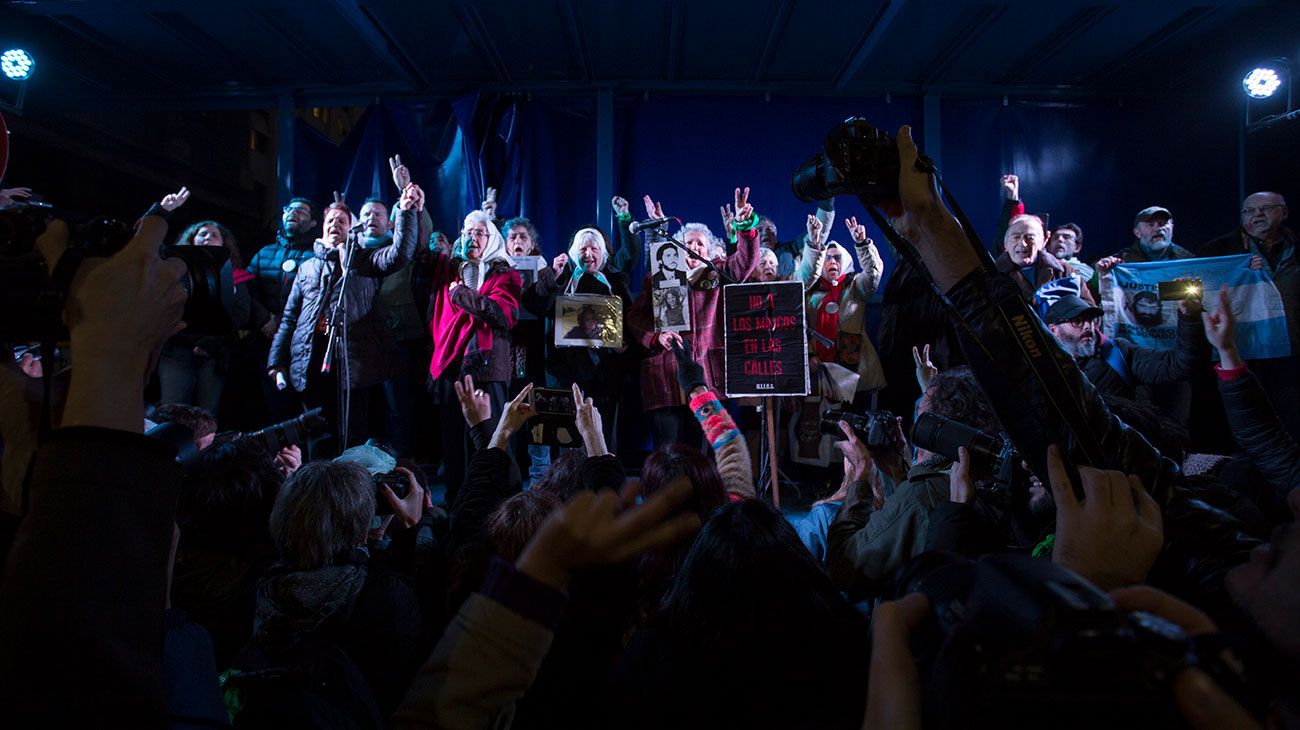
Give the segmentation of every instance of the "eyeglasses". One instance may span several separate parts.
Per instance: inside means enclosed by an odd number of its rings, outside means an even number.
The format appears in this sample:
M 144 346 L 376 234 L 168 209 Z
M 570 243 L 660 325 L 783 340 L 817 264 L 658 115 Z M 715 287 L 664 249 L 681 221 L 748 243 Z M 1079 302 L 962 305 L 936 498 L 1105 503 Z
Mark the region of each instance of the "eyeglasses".
M 468 230 L 463 232 L 463 234 L 474 238 L 488 238 L 488 232 L 484 230 Z
M 310 215 L 310 209 L 309 207 L 299 205 L 285 206 L 282 210 L 286 213 L 294 212 L 295 213 L 302 213 Z
M 1281 204 L 1269 204 L 1257 208 L 1251 207 L 1243 208 L 1241 212 L 1243 216 L 1252 217 L 1258 213 L 1267 214 L 1276 209 L 1286 207 Z

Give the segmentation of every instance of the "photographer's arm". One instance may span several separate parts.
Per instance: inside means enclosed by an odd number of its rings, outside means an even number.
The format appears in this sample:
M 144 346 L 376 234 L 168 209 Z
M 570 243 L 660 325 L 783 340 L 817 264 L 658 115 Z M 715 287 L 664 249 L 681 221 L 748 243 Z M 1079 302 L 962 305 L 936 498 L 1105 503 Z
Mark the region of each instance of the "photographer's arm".
M 1081 409 L 1084 423 L 1068 424 L 1099 443 L 1096 466 L 1117 469 L 1139 476 L 1150 492 L 1162 503 L 1167 499 L 1178 466 L 1163 457 L 1145 439 L 1110 414 L 1095 389 L 1079 372 L 1073 360 L 1058 347 L 1043 325 L 1024 302 L 1018 285 L 1005 275 L 991 275 L 982 269 L 978 256 L 958 222 L 940 202 L 934 178 L 915 169 L 917 151 L 906 126 L 897 136 L 902 170 L 900 177 L 901 207 L 893 211 L 894 227 L 914 244 L 940 291 L 948 297 L 952 311 L 969 329 L 958 328 L 959 338 L 978 379 L 1012 439 L 1042 478 L 1047 474 L 1040 448 L 1044 441 L 1044 424 L 1055 430 L 1045 436 L 1059 443 L 1068 442 L 1067 424 L 1053 424 L 1042 415 L 1027 418 L 1025 408 L 1041 415 L 1053 402 Z M 1064 392 L 1046 392 L 1034 371 L 1035 365 L 1058 374 L 1067 383 Z M 1022 349 L 1022 344 L 1040 355 L 1032 362 Z
M 107 716 L 130 717 L 133 725 L 164 725 L 167 713 L 162 680 L 165 586 L 175 515 L 179 474 L 174 449 L 142 436 L 144 389 L 154 356 L 164 339 L 177 331 L 185 298 L 178 283 L 185 270 L 180 261 L 160 259 L 159 248 L 167 228 L 161 219 L 148 216 L 127 246 L 110 259 L 87 259 L 77 271 L 64 313 L 79 364 L 74 369 L 63 425 L 44 440 L 32 464 L 30 509 L 18 530 L 8 557 L 0 606 L 0 696 L 11 724 L 100 725 Z M 48 262 L 57 261 L 67 243 L 67 226 L 55 221 L 37 243 Z

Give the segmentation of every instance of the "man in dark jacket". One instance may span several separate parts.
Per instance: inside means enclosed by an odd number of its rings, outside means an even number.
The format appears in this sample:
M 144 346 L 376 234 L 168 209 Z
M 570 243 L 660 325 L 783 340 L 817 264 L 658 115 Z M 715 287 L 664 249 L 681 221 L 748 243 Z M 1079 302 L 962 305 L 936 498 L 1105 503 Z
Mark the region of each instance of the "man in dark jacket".
M 1165 350 L 1141 347 L 1124 338 L 1108 338 L 1099 331 L 1102 309 L 1083 300 L 1075 293 L 1057 294 L 1054 303 L 1041 294 L 1035 297 L 1044 322 L 1065 351 L 1074 357 L 1079 368 L 1101 393 L 1134 399 L 1138 386 L 1180 381 L 1189 378 L 1196 370 L 1208 364 L 1208 347 L 1199 321 L 1200 300 L 1190 299 L 1180 303 L 1176 344 L 1173 349 Z
M 262 339 L 258 340 L 260 356 L 265 359 L 280 323 L 280 316 L 284 309 L 300 266 L 313 257 L 314 231 L 317 224 L 314 204 L 306 198 L 294 196 L 282 210 L 281 227 L 277 230 L 274 243 L 263 246 L 253 257 L 246 270 L 252 277 L 248 283 L 251 308 L 249 322 L 251 329 L 260 332 Z M 269 418 L 275 422 L 291 417 L 298 406 L 292 391 L 279 391 L 273 381 L 264 381 L 263 392 Z
M 401 269 L 411 258 L 418 239 L 417 213 L 423 206 L 423 191 L 409 183 L 398 205 L 396 233 L 392 244 L 376 249 L 363 249 L 348 240 L 353 217 L 344 204 L 336 203 L 327 208 L 321 240 L 315 241 L 314 257 L 301 265 L 268 357 L 269 377 L 285 376 L 308 404 L 321 407 L 336 430 L 335 448 L 366 440 L 367 389 L 401 373 L 401 363 L 393 337 L 383 320 L 382 309 L 377 306 L 382 277 Z

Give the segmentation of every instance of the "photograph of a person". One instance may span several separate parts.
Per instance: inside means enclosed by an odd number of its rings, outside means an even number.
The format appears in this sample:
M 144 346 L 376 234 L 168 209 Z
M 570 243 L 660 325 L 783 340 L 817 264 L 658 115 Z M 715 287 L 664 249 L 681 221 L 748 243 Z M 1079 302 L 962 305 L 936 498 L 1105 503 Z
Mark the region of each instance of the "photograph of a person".
M 656 330 L 663 332 L 677 332 L 690 330 L 690 314 L 687 304 L 689 300 L 689 291 L 686 287 L 673 286 L 651 290 Z
M 618 349 L 623 347 L 623 329 L 621 300 L 616 297 L 596 295 L 569 295 L 556 297 L 556 307 L 555 345 L 562 347 L 592 347 Z
M 652 255 L 651 264 L 652 273 L 651 286 L 656 290 L 660 289 L 689 286 L 688 274 L 689 264 L 681 250 L 671 240 L 658 243 Z

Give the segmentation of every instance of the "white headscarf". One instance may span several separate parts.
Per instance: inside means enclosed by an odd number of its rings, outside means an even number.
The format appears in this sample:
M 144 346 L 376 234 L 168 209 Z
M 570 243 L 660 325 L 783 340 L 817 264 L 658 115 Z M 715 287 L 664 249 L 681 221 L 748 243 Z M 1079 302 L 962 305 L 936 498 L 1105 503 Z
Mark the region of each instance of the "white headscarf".
M 469 240 L 463 232 L 454 250 L 455 257 L 463 260 L 462 271 L 467 266 L 475 269 L 476 291 L 481 291 L 488 269 L 494 261 L 501 260 L 508 265 L 512 263 L 507 251 L 504 238 L 488 214 L 481 210 L 474 210 L 465 217 L 462 231 L 480 222 L 484 223 L 488 232 L 488 242 L 481 248 L 478 260 L 470 262 L 465 255 Z
M 834 250 L 838 251 L 840 255 L 841 265 L 841 280 L 846 276 L 853 274 L 855 270 L 854 260 L 851 252 L 841 245 L 834 241 L 830 241 L 826 245 L 822 253 L 818 257 L 816 267 L 816 278 L 821 279 L 823 267 L 827 255 L 829 255 Z
M 591 275 L 612 291 L 608 281 L 602 272 L 609 258 L 608 248 L 603 234 L 595 228 L 584 228 L 575 233 L 568 251 L 568 257 L 574 268 L 566 292 L 571 293 L 575 291 L 580 278 L 585 275 Z M 584 268 L 581 259 L 582 250 L 584 241 L 589 236 L 594 237 L 598 244 L 598 255 L 599 259 L 594 269 L 589 270 Z

